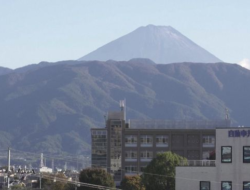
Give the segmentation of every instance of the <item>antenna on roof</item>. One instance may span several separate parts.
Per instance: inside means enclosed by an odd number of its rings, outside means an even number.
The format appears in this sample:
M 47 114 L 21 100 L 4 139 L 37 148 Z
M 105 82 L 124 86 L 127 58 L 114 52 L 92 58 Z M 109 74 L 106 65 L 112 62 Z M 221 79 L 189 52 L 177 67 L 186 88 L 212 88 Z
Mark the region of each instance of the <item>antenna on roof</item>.
M 120 100 L 120 106 L 121 110 L 124 114 L 124 120 L 126 120 L 126 99 L 122 100 Z

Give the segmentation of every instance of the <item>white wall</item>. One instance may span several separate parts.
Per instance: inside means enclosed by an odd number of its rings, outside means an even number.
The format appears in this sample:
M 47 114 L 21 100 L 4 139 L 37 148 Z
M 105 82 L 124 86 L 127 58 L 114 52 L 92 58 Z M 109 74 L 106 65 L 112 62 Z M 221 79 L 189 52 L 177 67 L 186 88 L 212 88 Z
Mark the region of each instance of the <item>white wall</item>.
M 218 190 L 216 186 L 216 183 L 214 183 L 216 180 L 215 175 L 211 175 L 213 172 L 213 174 L 216 172 L 215 167 L 177 167 L 176 170 L 176 190 L 199 190 L 200 186 L 200 181 L 211 181 L 211 189 Z
M 243 181 L 250 181 L 250 163 L 243 163 L 243 146 L 250 146 L 250 137 L 228 137 L 228 131 L 231 129 L 216 129 L 216 167 L 176 167 L 176 190 L 199 190 L 200 181 L 211 181 L 211 190 L 221 190 L 221 181 L 232 181 L 232 190 L 239 190 L 243 189 L 242 184 L 243 186 Z M 221 163 L 221 146 L 232 146 L 232 163 Z M 250 128 L 235 128 L 232 130 L 250 130 Z

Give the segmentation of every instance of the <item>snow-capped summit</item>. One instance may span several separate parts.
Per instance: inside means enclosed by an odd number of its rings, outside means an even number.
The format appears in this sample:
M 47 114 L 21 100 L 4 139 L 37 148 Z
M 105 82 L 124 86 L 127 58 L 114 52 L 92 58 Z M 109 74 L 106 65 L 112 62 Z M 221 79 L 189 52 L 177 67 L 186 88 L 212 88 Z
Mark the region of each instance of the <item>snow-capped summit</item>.
M 86 55 L 78 60 L 95 60 L 106 61 L 110 59 L 120 61 L 127 61 L 134 58 L 146 58 L 150 59 L 156 63 L 163 63 L 186 62 L 202 62 L 207 63 L 222 62 L 219 59 L 204 49 L 193 42 L 176 30 L 170 26 L 159 26 L 149 25 L 144 27 L 140 27 L 134 31 L 111 42 Z

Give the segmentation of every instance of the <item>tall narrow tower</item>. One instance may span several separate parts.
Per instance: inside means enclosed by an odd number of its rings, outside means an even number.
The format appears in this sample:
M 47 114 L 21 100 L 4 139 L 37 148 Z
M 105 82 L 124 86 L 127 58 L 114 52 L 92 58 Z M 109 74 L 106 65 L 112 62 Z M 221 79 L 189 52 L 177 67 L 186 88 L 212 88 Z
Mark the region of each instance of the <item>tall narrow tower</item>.
M 43 153 L 41 153 L 41 157 L 40 160 L 41 158 L 40 162 L 40 166 L 41 168 L 44 167 L 43 158 Z
M 52 172 L 54 172 L 54 158 L 52 158 L 52 164 L 51 162 Z

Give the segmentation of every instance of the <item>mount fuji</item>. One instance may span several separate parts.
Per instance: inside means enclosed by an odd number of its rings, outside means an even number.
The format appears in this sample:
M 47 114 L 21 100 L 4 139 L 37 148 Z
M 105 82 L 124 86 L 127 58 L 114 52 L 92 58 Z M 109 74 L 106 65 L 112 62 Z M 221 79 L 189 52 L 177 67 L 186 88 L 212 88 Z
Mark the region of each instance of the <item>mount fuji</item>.
M 170 26 L 159 26 L 149 25 L 144 27 L 140 27 L 132 32 L 113 41 L 82 57 L 78 60 L 93 60 L 106 61 L 108 60 L 125 61 L 136 58 L 146 58 L 158 63 L 190 62 L 210 63 L 221 62 L 221 60 L 198 45 Z

